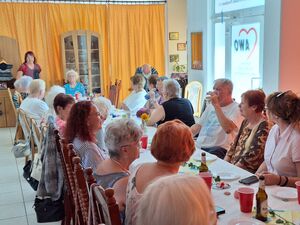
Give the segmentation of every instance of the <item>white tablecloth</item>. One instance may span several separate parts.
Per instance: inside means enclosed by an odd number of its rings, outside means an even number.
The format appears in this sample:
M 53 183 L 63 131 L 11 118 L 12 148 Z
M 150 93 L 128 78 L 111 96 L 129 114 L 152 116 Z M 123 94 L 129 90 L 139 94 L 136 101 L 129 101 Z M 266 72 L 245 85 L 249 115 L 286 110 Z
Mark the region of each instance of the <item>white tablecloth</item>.
M 235 180 L 231 181 L 225 181 L 232 186 L 228 189 L 218 190 L 212 188 L 212 194 L 215 204 L 225 209 L 226 213 L 219 216 L 218 224 L 225 225 L 229 224 L 229 221 L 235 218 L 240 218 L 245 217 L 249 218 L 252 217 L 252 213 L 244 213 L 240 212 L 239 200 L 234 198 L 234 191 L 241 187 L 247 185 L 240 184 L 237 180 L 253 175 L 247 171 L 233 165 L 218 158 L 213 161 L 208 161 L 208 165 L 209 169 L 213 174 L 217 174 L 221 172 L 229 172 L 238 176 L 239 178 Z M 266 191 L 268 195 L 268 204 L 270 208 L 277 210 L 287 210 L 300 211 L 300 206 L 296 200 L 284 201 L 273 196 L 272 193 L 283 187 L 277 186 L 267 186 Z M 149 145 L 147 150 L 141 150 L 140 157 L 132 163 L 130 169 L 133 170 L 137 165 L 148 162 L 154 162 L 157 160 L 150 154 Z M 258 183 L 250 185 L 250 187 L 254 188 L 256 194 L 258 187 Z M 195 156 L 199 159 L 200 150 L 196 150 L 194 154 L 191 158 Z M 149 136 L 155 133 L 155 128 L 150 128 L 149 133 L 148 131 Z M 293 222 L 298 225 L 300 224 L 300 220 L 294 221 Z M 228 191 L 232 194 L 228 195 L 224 194 L 225 191 Z M 207 153 L 208 158 L 213 158 L 213 156 Z M 254 207 L 256 205 L 254 197 Z

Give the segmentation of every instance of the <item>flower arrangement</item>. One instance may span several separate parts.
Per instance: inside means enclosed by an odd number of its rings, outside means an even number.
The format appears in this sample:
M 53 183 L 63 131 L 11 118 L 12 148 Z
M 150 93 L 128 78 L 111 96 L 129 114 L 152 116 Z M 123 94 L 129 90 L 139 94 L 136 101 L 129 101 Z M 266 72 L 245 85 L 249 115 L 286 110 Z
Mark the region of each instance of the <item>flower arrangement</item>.
M 142 115 L 140 117 L 143 122 L 147 122 L 149 119 L 149 114 L 147 113 L 142 113 Z

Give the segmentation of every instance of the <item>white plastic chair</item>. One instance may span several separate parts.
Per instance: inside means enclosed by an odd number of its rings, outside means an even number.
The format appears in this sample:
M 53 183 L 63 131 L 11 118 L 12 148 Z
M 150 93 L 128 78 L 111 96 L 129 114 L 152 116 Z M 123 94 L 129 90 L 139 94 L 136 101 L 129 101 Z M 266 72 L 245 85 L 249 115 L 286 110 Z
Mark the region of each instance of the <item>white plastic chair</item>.
M 194 111 L 194 116 L 200 117 L 201 113 L 201 108 L 202 108 L 201 104 L 202 100 L 202 85 L 200 82 L 196 81 L 191 81 L 193 82 L 188 83 L 185 89 L 184 97 L 188 99 L 191 103 L 193 107 Z

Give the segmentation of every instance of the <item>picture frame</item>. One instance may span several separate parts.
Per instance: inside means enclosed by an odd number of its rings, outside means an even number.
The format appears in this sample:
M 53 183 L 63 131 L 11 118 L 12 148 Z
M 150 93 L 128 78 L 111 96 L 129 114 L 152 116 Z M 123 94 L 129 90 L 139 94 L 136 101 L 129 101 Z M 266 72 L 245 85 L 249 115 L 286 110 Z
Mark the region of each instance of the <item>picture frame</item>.
M 170 58 L 170 63 L 175 62 L 179 62 L 179 55 L 177 54 L 173 54 L 169 56 Z
M 179 32 L 169 32 L 169 40 L 179 40 Z
M 177 51 L 185 51 L 186 49 L 186 43 L 177 43 Z

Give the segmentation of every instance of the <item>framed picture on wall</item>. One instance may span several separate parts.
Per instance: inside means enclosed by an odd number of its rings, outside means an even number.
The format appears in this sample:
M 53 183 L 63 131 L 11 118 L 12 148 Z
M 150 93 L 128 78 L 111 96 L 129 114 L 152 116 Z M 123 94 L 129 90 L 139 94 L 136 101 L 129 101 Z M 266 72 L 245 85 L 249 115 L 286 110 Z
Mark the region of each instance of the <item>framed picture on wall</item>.
M 177 51 L 185 51 L 186 49 L 186 43 L 177 43 Z
M 179 60 L 179 55 L 177 54 L 172 54 L 174 55 L 170 55 L 170 62 L 178 62 Z
M 169 32 L 169 40 L 179 40 L 179 32 Z

